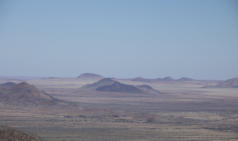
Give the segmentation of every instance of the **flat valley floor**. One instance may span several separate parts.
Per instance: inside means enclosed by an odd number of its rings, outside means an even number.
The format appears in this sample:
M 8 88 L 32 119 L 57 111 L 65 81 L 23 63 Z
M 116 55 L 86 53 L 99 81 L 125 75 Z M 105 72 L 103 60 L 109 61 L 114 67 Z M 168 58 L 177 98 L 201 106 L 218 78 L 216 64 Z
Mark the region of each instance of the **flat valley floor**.
M 0 104 L 0 125 L 15 127 L 31 134 L 39 136 L 44 141 L 139 141 L 238 141 L 238 88 L 203 88 L 208 83 L 214 83 L 209 81 L 204 82 L 200 81 L 170 82 L 138 82 L 127 80 L 118 80 L 123 83 L 136 85 L 147 84 L 160 91 L 161 93 L 156 95 L 140 96 L 130 94 L 87 91 L 79 90 L 83 85 L 95 82 L 97 80 L 90 80 L 67 78 L 52 78 L 50 79 L 42 79 L 28 80 L 27 82 L 36 86 L 56 98 L 74 103 L 79 107 L 76 109 L 66 108 L 51 108 L 23 107 L 17 107 Z M 9 80 L 1 80 L 2 84 Z

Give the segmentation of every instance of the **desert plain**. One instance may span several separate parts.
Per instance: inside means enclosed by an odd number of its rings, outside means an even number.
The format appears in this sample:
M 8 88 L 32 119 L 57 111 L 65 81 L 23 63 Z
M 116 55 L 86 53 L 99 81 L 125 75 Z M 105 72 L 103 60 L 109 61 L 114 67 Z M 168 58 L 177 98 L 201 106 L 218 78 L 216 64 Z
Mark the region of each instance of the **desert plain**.
M 11 82 L 18 86 L 2 94 L 0 105 L 0 126 L 15 128 L 38 138 L 43 141 L 144 141 L 238 141 L 238 88 L 234 87 L 222 86 L 223 81 L 214 80 L 172 79 L 145 79 L 139 78 L 133 79 L 105 78 L 91 74 L 87 74 L 77 78 L 58 78 L 54 77 L 48 78 L 17 79 L 11 78 L 0 78 L 0 84 Z M 6 95 L 21 91 L 22 96 L 14 99 L 10 97 L 3 97 Z M 26 97 L 25 99 L 24 93 L 33 94 Z M 36 93 L 46 93 L 48 97 Z

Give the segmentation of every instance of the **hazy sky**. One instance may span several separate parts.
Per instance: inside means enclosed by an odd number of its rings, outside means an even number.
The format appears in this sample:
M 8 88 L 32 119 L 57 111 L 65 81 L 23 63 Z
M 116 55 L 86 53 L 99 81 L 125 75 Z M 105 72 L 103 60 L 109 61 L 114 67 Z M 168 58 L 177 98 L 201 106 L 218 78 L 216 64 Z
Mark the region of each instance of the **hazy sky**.
M 171 76 L 176 78 L 184 76 L 200 79 L 225 79 L 238 76 L 238 2 L 234 0 L 164 0 L 162 1 L 156 0 L 47 0 L 0 0 L 0 76 L 44 76 L 77 77 L 80 73 L 89 72 L 98 73 L 109 77 L 113 76 L 122 78 L 139 76 L 148 77 L 158 77 Z

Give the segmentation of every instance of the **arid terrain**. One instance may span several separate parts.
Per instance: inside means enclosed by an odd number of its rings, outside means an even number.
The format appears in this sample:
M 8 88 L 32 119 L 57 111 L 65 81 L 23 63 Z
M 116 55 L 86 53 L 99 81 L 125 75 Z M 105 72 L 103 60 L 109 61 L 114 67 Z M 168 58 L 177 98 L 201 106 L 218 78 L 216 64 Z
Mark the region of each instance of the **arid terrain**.
M 237 78 L 231 79 L 226 81 L 210 80 L 196 80 L 189 78 L 174 79 L 169 77 L 162 78 L 148 79 L 139 77 L 131 79 L 103 78 L 102 76 L 88 73 L 82 75 L 77 78 L 32 78 L 28 79 L 8 78 L 0 78 L 0 126 L 13 128 L 23 132 L 29 133 L 43 141 L 143 141 L 238 141 L 238 93 Z

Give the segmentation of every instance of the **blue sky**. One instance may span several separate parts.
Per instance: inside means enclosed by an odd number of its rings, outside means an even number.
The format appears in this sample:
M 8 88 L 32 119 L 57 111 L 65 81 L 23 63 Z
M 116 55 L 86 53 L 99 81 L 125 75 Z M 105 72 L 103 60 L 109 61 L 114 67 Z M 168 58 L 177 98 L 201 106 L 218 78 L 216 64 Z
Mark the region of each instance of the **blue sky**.
M 81 73 L 88 72 L 98 73 L 110 77 L 121 77 L 123 78 L 141 76 L 150 78 L 157 77 L 171 76 L 176 78 L 184 76 L 199 79 L 225 79 L 238 76 L 238 2 L 234 0 L 162 0 L 79 0 L 1 0 L 0 5 L 0 76 L 44 76 L 73 77 L 77 76 Z

